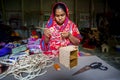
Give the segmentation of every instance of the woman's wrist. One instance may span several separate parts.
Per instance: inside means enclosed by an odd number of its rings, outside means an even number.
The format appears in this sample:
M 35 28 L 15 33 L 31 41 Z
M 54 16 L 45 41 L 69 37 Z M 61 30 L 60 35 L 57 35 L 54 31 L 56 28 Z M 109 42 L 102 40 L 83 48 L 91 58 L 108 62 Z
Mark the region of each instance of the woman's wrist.
M 69 31 L 68 35 L 68 39 L 71 35 L 71 34 Z
M 48 43 L 49 41 L 49 37 L 45 36 L 44 41 L 45 39 L 45 43 Z

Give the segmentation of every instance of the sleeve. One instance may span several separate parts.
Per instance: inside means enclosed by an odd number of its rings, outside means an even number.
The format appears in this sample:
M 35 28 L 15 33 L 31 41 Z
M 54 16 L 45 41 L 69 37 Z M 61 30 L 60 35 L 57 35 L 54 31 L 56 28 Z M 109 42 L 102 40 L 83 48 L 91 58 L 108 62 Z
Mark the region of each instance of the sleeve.
M 43 33 L 42 36 L 40 43 L 40 46 L 42 51 L 48 51 L 49 47 L 48 48 L 48 43 L 45 43 L 44 38 L 45 40 L 45 37 Z M 47 27 L 46 25 L 45 29 Z
M 78 27 L 74 24 L 73 23 L 72 30 L 72 35 L 78 38 L 80 41 L 81 43 L 82 37 L 79 30 L 78 31 Z
M 50 44 L 46 43 L 45 44 L 44 37 L 45 39 L 44 35 L 43 35 L 40 42 L 40 46 L 42 51 L 48 51 L 49 50 L 49 46 L 48 45 Z

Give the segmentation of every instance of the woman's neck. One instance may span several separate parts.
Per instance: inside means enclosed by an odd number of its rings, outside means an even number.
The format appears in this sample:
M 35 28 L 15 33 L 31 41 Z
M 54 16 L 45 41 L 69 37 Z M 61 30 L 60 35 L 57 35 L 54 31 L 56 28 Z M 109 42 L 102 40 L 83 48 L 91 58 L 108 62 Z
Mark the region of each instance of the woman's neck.
M 61 24 L 57 23 L 57 24 L 59 27 L 63 25 L 63 23 Z

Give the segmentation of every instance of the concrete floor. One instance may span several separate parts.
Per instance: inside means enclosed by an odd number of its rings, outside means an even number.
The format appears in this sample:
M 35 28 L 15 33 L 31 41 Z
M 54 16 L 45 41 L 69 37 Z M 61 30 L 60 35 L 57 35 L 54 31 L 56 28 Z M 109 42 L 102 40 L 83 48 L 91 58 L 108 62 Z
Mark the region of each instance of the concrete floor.
M 84 48 L 80 46 L 80 51 L 87 53 L 90 53 L 92 55 L 96 55 L 97 56 L 106 62 L 110 65 L 119 70 L 120 70 L 120 51 L 115 50 L 117 49 L 111 48 L 110 48 L 108 52 L 101 52 L 103 51 L 99 48 L 97 48 L 93 50 L 84 49 Z

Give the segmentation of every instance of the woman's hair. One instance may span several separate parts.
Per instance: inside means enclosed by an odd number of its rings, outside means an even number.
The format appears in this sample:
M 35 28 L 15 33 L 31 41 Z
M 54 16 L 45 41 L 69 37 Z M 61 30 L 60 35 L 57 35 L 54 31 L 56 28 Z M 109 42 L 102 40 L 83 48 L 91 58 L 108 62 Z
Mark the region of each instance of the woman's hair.
M 54 5 L 56 6 L 53 7 L 53 14 L 55 15 L 56 8 L 57 9 L 61 9 L 67 14 L 66 6 L 62 3 L 58 3 Z

